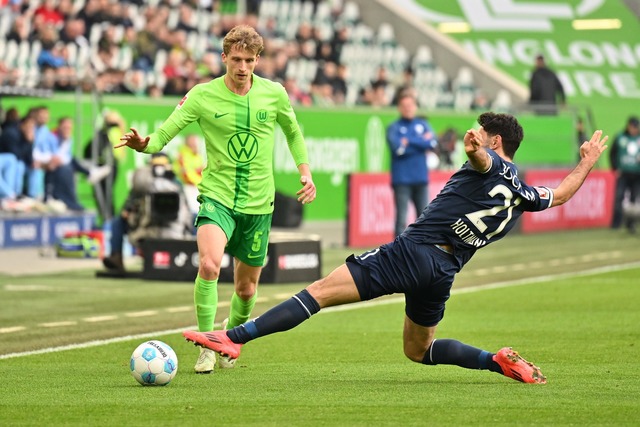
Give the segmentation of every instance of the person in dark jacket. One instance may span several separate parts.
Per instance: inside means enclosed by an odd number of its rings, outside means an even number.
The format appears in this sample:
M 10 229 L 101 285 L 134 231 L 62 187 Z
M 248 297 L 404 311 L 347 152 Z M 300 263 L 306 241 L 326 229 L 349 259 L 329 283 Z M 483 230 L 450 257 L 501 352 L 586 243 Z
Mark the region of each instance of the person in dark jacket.
M 30 176 L 28 171 L 33 170 L 33 145 L 35 136 L 35 122 L 34 118 L 30 116 L 26 116 L 20 121 L 7 125 L 0 136 L 0 153 L 10 153 L 14 154 L 17 161 L 17 165 L 15 171 L 16 175 L 13 181 L 16 184 L 14 190 L 17 196 L 26 195 L 27 181 Z
M 428 172 L 426 152 L 437 148 L 437 142 L 434 131 L 426 119 L 416 116 L 417 108 L 417 101 L 410 91 L 400 95 L 398 101 L 398 110 L 400 114 L 400 118 L 390 124 L 387 129 L 387 140 L 391 153 L 391 183 L 393 188 L 396 211 L 396 217 L 394 231 L 396 236 L 400 235 L 407 224 L 407 212 L 409 200 L 413 202 L 418 217 L 428 203 Z
M 628 119 L 625 129 L 616 136 L 611 146 L 609 154 L 611 168 L 616 176 L 616 185 L 613 216 L 611 227 L 617 229 L 624 224 L 630 232 L 636 232 L 637 215 L 633 214 L 640 199 L 640 118 L 633 116 Z
M 535 68 L 531 76 L 529 84 L 530 92 L 530 105 L 537 114 L 553 115 L 557 114 L 557 105 L 559 100 L 561 105 L 564 105 L 566 98 L 563 86 L 556 73 L 547 67 L 543 55 L 536 55 Z

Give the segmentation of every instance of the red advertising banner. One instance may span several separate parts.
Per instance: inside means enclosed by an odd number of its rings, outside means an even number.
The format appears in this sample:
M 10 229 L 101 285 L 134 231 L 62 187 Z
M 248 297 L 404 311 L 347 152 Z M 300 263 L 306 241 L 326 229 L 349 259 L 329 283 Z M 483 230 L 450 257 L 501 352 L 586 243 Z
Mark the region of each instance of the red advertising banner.
M 347 227 L 347 247 L 374 247 L 391 241 L 394 237 L 395 208 L 389 173 L 354 173 L 349 176 Z M 442 189 L 453 172 L 437 171 L 430 172 L 429 196 L 432 200 Z M 416 220 L 415 210 L 411 207 L 408 211 L 407 224 Z
M 393 240 L 393 225 L 395 217 L 395 209 L 389 173 L 354 173 L 349 176 L 347 229 L 347 247 L 374 247 Z M 609 226 L 612 217 L 615 177 L 611 171 L 593 171 L 578 192 L 567 204 L 543 211 L 532 213 L 526 212 L 520 220 L 521 232 L 530 233 L 558 230 L 605 227 Z M 526 183 L 533 186 L 557 187 L 569 171 L 565 170 L 528 170 L 524 177 Z M 434 198 L 444 186 L 453 172 L 433 171 L 430 174 L 429 193 L 430 199 Z M 407 224 L 415 220 L 415 213 L 413 209 L 408 209 Z
M 530 233 L 557 230 L 593 228 L 610 226 L 613 210 L 613 201 L 615 190 L 615 175 L 609 171 L 592 171 L 581 188 L 570 201 L 563 205 L 540 212 L 526 212 L 521 219 L 521 232 Z M 525 182 L 529 185 L 556 188 L 570 170 L 530 170 L 525 175 Z

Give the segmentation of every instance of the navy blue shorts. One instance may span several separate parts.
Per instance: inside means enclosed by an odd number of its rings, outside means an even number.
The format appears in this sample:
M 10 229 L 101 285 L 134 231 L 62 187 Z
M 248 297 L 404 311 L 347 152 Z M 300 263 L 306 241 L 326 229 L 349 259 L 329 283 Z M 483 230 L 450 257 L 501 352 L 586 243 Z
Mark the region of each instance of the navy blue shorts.
M 455 274 L 459 271 L 453 256 L 432 245 L 421 245 L 400 237 L 390 243 L 358 256 L 350 255 L 345 262 L 352 275 L 362 300 L 366 301 L 385 295 L 400 293 L 405 294 L 405 313 L 412 321 L 421 326 L 429 327 L 437 325 L 444 315 L 445 304 L 449 297 Z

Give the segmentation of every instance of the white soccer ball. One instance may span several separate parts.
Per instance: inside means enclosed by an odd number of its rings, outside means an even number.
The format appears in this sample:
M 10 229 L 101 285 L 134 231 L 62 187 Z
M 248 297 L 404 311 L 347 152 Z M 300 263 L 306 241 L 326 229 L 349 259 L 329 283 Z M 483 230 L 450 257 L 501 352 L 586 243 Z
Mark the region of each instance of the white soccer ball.
M 153 340 L 140 344 L 133 352 L 130 361 L 130 369 L 133 376 L 141 385 L 167 385 L 176 375 L 178 368 L 178 359 L 173 349 L 163 341 Z

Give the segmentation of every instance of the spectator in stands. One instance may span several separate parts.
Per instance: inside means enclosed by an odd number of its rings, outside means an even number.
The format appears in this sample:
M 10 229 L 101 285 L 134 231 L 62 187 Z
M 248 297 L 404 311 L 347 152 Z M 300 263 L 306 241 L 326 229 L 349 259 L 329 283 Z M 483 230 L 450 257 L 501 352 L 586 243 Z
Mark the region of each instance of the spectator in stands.
M 274 74 L 274 79 L 280 82 L 286 81 L 289 58 L 285 50 L 283 49 L 278 49 L 273 56 Z
M 183 188 L 190 211 L 194 214 L 198 213 L 199 203 L 197 199 L 199 192 L 197 187 L 200 183 L 202 179 L 202 173 L 205 163 L 204 159 L 200 153 L 198 136 L 194 134 L 190 134 L 185 137 L 184 143 L 180 147 L 174 163 L 174 172 L 183 185 Z
M 392 98 L 391 100 L 388 93 L 389 82 L 386 67 L 379 67 L 377 71 L 376 76 L 371 82 L 371 89 L 369 101 L 371 106 L 378 107 L 382 107 L 391 105 Z
M 325 80 L 321 80 L 323 81 L 318 81 L 311 84 L 311 95 L 313 102 L 314 106 L 322 107 L 326 108 L 334 106 L 335 104 L 333 97 L 333 89 L 330 83 Z
M 85 37 L 86 27 L 85 23 L 82 19 L 73 18 L 66 21 L 60 35 L 60 41 L 66 44 L 73 43 L 79 48 L 89 49 L 89 40 Z
M 43 0 L 40 6 L 35 9 L 34 15 L 34 19 L 40 19 L 46 24 L 51 25 L 55 27 L 63 25 L 64 17 L 57 9 L 55 0 Z
M 342 63 L 342 51 L 345 45 L 349 43 L 349 27 L 345 25 L 342 25 L 337 28 L 331 41 L 332 47 L 332 52 L 334 56 L 334 61 L 337 63 Z
M 159 86 L 155 85 L 149 85 L 147 88 L 146 92 L 150 99 L 151 98 L 161 98 L 163 95 L 162 90 Z
M 295 78 L 289 77 L 285 79 L 284 84 L 283 84 L 288 95 L 292 105 L 312 106 L 313 102 L 310 94 L 300 89 Z
M 216 53 L 212 51 L 207 51 L 202 57 L 198 65 L 198 74 L 203 77 L 201 82 L 204 82 L 222 75 L 222 66 L 219 53 Z
M 66 116 L 59 119 L 57 128 L 54 133 L 56 137 L 56 145 L 55 150 L 46 166 L 45 182 L 46 186 L 45 191 L 46 196 L 62 202 L 66 205 L 67 209 L 74 211 L 83 211 L 84 207 L 78 201 L 74 176 L 74 171 L 72 150 L 73 144 L 72 138 L 73 126 L 73 122 L 71 118 Z M 89 173 L 85 168 L 80 169 L 88 175 Z
M 437 143 L 433 129 L 426 119 L 416 115 L 418 107 L 416 99 L 408 93 L 404 93 L 398 101 L 398 110 L 401 116 L 387 127 L 387 141 L 391 154 L 391 182 L 393 189 L 396 214 L 394 228 L 394 232 L 396 236 L 401 234 L 407 223 L 407 216 L 408 202 L 412 201 L 416 211 L 416 218 L 428 204 L 428 182 L 427 151 L 436 149 Z
M 137 97 L 146 96 L 147 85 L 145 80 L 146 78 L 144 71 L 137 69 L 126 71 L 123 80 L 123 87 L 127 93 L 131 94 Z
M 346 97 L 348 89 L 347 84 L 348 72 L 348 68 L 345 64 L 341 64 L 337 66 L 337 70 L 335 76 L 330 81 L 332 86 L 334 102 L 337 104 L 344 104 Z
M 616 229 L 624 225 L 631 232 L 636 232 L 636 224 L 639 218 L 631 212 L 636 210 L 635 205 L 640 203 L 640 119 L 634 115 L 628 119 L 625 129 L 615 137 L 610 149 L 610 165 L 616 176 L 616 187 L 614 203 L 614 209 L 611 227 Z
M 20 76 L 20 70 L 16 68 L 11 68 L 6 65 L 1 59 L 0 62 L 0 83 L 11 86 L 17 86 L 17 82 Z
M 116 26 L 130 27 L 134 25 L 128 14 L 129 12 L 129 6 L 128 2 L 112 1 L 107 3 L 106 13 L 108 16 L 108 21 L 112 24 Z
M 13 41 L 19 44 L 24 41 L 31 41 L 29 38 L 30 35 L 28 23 L 29 23 L 28 18 L 24 16 L 17 16 L 14 20 L 10 30 L 6 38 L 6 42 Z
M 317 68 L 316 75 L 312 83 L 311 89 L 311 93 L 315 105 L 324 106 L 333 106 L 336 102 L 334 95 L 334 83 L 337 77 L 337 67 L 335 63 L 331 62 L 324 62 Z
M 313 34 L 313 29 L 312 25 L 308 22 L 302 22 L 299 26 L 295 36 L 296 41 L 301 45 L 308 41 L 314 41 Z
M 169 52 L 167 63 L 163 69 L 163 73 L 166 79 L 166 84 L 163 92 L 167 95 L 183 95 L 186 91 L 186 72 L 184 68 L 184 62 L 186 58 L 186 53 L 179 49 L 174 49 Z
M 1 128 L 3 132 L 9 127 L 16 126 L 20 123 L 20 116 L 18 111 L 16 107 L 11 107 L 5 112 L 4 119 L 2 123 Z
M 62 22 L 58 23 L 57 26 L 59 27 L 68 19 L 74 14 L 74 9 L 73 0 L 58 0 L 55 10 L 62 18 Z
M 489 99 L 484 91 L 477 89 L 474 93 L 474 98 L 471 107 L 472 110 L 481 111 L 486 111 L 490 109 L 490 103 Z
M 415 98 L 418 99 L 418 95 L 416 90 L 414 86 L 414 75 L 413 71 L 411 67 L 406 67 L 401 74 L 400 81 L 395 82 L 395 92 L 392 99 L 392 105 L 397 106 L 401 95 L 407 91 L 412 91 Z
M 154 238 L 183 239 L 192 234 L 193 221 L 180 185 L 171 169 L 171 163 L 169 157 L 163 153 L 156 153 L 151 156 L 150 163 L 138 169 L 134 173 L 132 180 L 131 190 L 120 214 L 111 221 L 111 234 L 110 241 L 111 253 L 103 259 L 103 265 L 111 272 L 120 275 L 125 274 L 125 268 L 123 260 L 124 238 L 128 234 L 130 243 L 137 248 L 144 238 Z M 165 199 L 156 199 L 156 197 L 168 197 Z
M 439 156 L 441 169 L 450 170 L 460 166 L 456 164 L 454 159 L 456 151 L 456 147 L 459 136 L 455 128 L 451 127 L 445 130 L 438 138 L 438 146 L 437 151 Z
M 15 177 L 13 180 L 15 186 L 13 190 L 18 197 L 26 194 L 25 193 L 28 176 L 27 172 L 33 170 L 33 145 L 35 137 L 35 119 L 28 115 L 17 122 L 9 122 L 5 121 L 6 126 L 3 124 L 3 130 L 0 136 L 0 153 L 10 153 L 15 156 L 17 163 L 15 169 Z
M 317 44 L 317 49 L 315 59 L 320 62 L 337 62 L 333 50 L 331 43 L 328 41 L 322 41 Z
M 539 54 L 535 60 L 535 68 L 531 76 L 529 84 L 530 92 L 530 105 L 537 114 L 556 115 L 558 102 L 563 106 L 566 101 L 565 92 L 562 84 L 554 71 L 547 66 L 543 55 Z
M 154 32 L 154 21 L 147 21 L 143 30 L 136 33 L 136 37 L 133 46 L 134 50 L 133 67 L 147 71 L 152 70 L 157 52 L 159 43 Z
M 32 109 L 29 114 L 33 114 L 35 121 L 35 135 L 33 147 L 33 169 L 29 171 L 28 184 L 28 196 L 42 201 L 45 195 L 44 190 L 44 173 L 51 168 L 50 163 L 57 150 L 57 138 L 49 128 L 48 124 L 50 117 L 50 113 L 48 107 L 44 106 L 39 106 Z
M 50 68 L 54 70 L 68 65 L 65 55 L 65 50 L 64 44 L 57 42 L 55 43 L 47 41 L 42 43 L 42 49 L 38 56 L 37 63 L 41 70 L 48 68 Z
M 18 195 L 15 190 L 16 186 L 16 181 L 18 162 L 16 156 L 12 153 L 4 152 L 0 152 L 0 210 L 15 210 L 18 203 L 17 199 Z
M 87 0 L 83 8 L 79 12 L 77 17 L 83 21 L 86 25 L 86 31 L 85 36 L 89 38 L 93 25 L 99 25 L 103 22 L 108 20 L 108 15 L 104 9 L 101 0 Z
M 104 72 L 104 71 L 116 69 L 117 61 L 119 50 L 118 46 L 115 40 L 115 27 L 109 24 L 103 32 L 98 42 L 97 49 L 97 56 L 92 56 L 92 64 L 98 72 Z
M 179 13 L 179 17 L 178 22 L 176 28 L 183 31 L 187 33 L 195 32 L 199 31 L 197 27 L 193 25 L 195 18 L 194 14 L 193 5 L 187 2 L 183 2 L 178 6 Z

